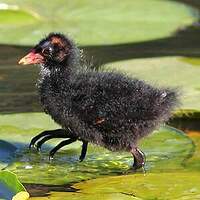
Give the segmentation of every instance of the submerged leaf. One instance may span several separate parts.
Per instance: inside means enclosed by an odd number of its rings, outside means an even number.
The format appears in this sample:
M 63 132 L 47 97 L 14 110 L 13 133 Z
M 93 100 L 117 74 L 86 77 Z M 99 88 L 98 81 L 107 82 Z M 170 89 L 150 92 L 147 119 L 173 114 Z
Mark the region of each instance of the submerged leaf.
M 16 152 L 16 147 L 14 145 L 3 140 L 0 140 L 0 169 L 5 168 L 8 164 L 9 163 L 11 162 L 14 156 L 15 150 Z

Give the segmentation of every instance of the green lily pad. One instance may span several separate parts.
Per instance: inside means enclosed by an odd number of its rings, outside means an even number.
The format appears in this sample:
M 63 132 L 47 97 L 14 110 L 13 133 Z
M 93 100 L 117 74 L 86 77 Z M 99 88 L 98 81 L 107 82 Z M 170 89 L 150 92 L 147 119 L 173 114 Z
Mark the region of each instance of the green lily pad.
M 21 113 L 19 114 L 10 114 L 0 115 L 0 127 L 4 127 L 11 126 L 16 128 L 28 130 L 35 129 L 55 129 L 60 127 L 47 115 L 43 113 Z M 2 131 L 1 128 L 0 131 Z M 16 136 L 17 138 L 17 135 Z
M 47 197 L 35 197 L 30 200 L 48 200 L 48 198 L 54 200 L 61 199 L 65 200 L 70 199 L 74 200 L 79 199 L 87 200 L 94 199 L 103 199 L 108 200 L 112 199 L 127 200 L 135 199 L 136 200 L 169 200 L 173 199 L 180 200 L 188 200 L 199 199 L 200 195 L 199 179 L 200 179 L 199 167 L 200 159 L 200 137 L 199 132 L 189 132 L 189 136 L 191 137 L 194 142 L 196 147 L 195 152 L 189 159 L 186 163 L 186 168 L 182 170 L 174 170 L 166 173 L 165 169 L 163 167 L 163 172 L 153 172 L 155 173 L 148 172 L 144 175 L 145 174 L 135 174 L 131 175 L 114 177 L 98 178 L 98 179 L 75 184 L 71 186 L 75 192 L 58 192 L 52 191 L 48 193 L 50 195 Z
M 114 0 L 106 0 L 98 1 L 88 0 L 84 1 L 78 0 L 71 1 L 67 0 L 52 1 L 50 4 L 48 0 L 38 2 L 34 0 L 3 0 L 0 5 L 4 10 L 0 12 L 1 21 L 12 23 L 15 21 L 21 21 L 14 24 L 16 26 L 7 26 L 4 22 L 1 24 L 0 35 L 0 43 L 19 44 L 32 44 L 37 42 L 39 38 L 43 37 L 47 33 L 54 31 L 69 33 L 81 44 L 103 44 L 124 43 L 136 41 L 144 41 L 168 36 L 179 27 L 185 26 L 190 24 L 196 20 L 197 12 L 196 10 L 185 6 L 184 4 L 171 1 L 145 0 L 140 0 L 136 1 L 128 0 L 120 1 L 116 3 Z M 9 9 L 15 7 L 15 12 Z
M 41 113 L 30 113 L 28 114 L 22 114 L 0 115 L 0 138 L 15 145 L 18 149 L 13 163 L 6 168 L 9 169 L 17 174 L 21 181 L 28 183 L 55 184 L 63 184 L 85 180 L 102 176 L 126 173 L 133 163 L 133 159 L 130 153 L 124 152 L 111 152 L 103 148 L 92 145 L 89 145 L 89 148 L 86 160 L 80 163 L 78 159 L 81 149 L 81 143 L 79 142 L 74 143 L 60 150 L 55 156 L 53 162 L 49 162 L 48 157 L 48 153 L 61 139 L 52 140 L 43 146 L 42 153 L 30 152 L 28 149 L 28 145 L 32 137 L 44 130 L 58 128 L 49 117 Z M 147 171 L 170 171 L 176 169 L 183 169 L 182 165 L 186 158 L 194 152 L 194 146 L 191 140 L 183 133 L 170 127 L 161 128 L 161 129 L 143 140 L 140 145 L 147 157 L 147 163 L 145 167 Z
M 20 10 L 8 10 L 10 9 L 2 10 L 0 9 L 0 17 L 1 23 L 0 27 L 9 28 L 11 26 L 26 26 L 24 25 L 35 23 L 35 17 L 28 13 L 24 11 Z M 0 3 L 0 8 L 1 8 L 2 3 L 1 5 Z
M 200 112 L 200 91 L 199 87 L 200 83 L 199 75 L 200 71 L 200 68 L 193 65 L 186 61 L 181 57 L 161 57 L 157 58 L 135 59 L 124 61 L 111 63 L 107 65 L 109 69 L 116 69 L 123 72 L 128 74 L 131 76 L 139 78 L 145 80 L 150 83 L 158 86 L 171 87 L 179 87 L 181 95 L 181 104 L 179 108 L 177 108 L 178 112 L 177 115 L 182 115 L 195 112 Z
M 186 57 L 182 58 L 182 61 L 190 64 L 197 67 L 200 67 L 200 58 Z
M 51 192 L 49 197 L 53 200 L 60 199 L 66 200 L 68 199 L 75 200 L 80 199 L 85 200 L 100 199 L 111 200 L 109 199 L 126 200 L 169 200 L 173 199 L 180 200 L 185 200 L 200 199 L 200 186 L 199 181 L 200 177 L 200 173 L 181 173 L 177 172 L 175 173 L 149 173 L 144 176 L 143 174 L 137 174 L 124 176 L 101 178 L 80 183 L 74 185 L 72 186 L 78 190 L 76 193 L 72 192 L 65 193 L 59 192 Z M 41 200 L 46 199 L 41 197 L 40 197 Z M 37 198 L 33 198 L 33 200 L 37 200 Z
M 186 165 L 187 169 L 192 170 L 194 170 L 199 171 L 200 167 L 200 134 L 199 132 L 195 133 L 189 132 L 190 137 L 193 141 L 196 147 L 195 149 L 195 153 L 194 153 L 193 157 L 190 158 Z
M 0 171 L 0 198 L 6 200 L 10 200 L 16 195 L 19 193 L 23 192 L 25 193 L 26 191 L 22 184 L 20 183 L 15 174 L 11 172 L 6 170 L 7 171 Z M 18 198 L 20 200 L 26 200 L 29 198 Z M 15 198 L 13 199 L 17 200 L 17 198 Z M 27 195 L 25 196 L 27 197 Z

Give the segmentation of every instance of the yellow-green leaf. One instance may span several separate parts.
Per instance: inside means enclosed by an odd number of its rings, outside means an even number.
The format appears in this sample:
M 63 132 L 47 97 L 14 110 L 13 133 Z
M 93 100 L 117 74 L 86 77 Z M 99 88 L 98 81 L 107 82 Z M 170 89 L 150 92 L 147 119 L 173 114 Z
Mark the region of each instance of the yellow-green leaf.
M 11 199 L 14 200 L 28 200 L 30 196 L 28 192 L 23 191 L 18 193 Z

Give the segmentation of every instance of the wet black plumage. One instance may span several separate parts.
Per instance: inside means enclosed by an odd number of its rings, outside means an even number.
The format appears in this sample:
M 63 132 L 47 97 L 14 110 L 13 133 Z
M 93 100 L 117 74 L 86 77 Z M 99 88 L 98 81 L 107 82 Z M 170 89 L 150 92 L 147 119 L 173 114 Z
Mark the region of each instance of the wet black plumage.
M 177 104 L 177 95 L 176 90 L 165 88 L 156 88 L 140 80 L 131 78 L 123 74 L 116 72 L 95 71 L 82 65 L 81 58 L 79 50 L 72 40 L 61 34 L 55 33 L 51 33 L 30 51 L 35 55 L 39 55 L 42 57 L 34 58 L 32 63 L 28 55 L 19 62 L 23 64 L 39 63 L 41 67 L 40 73 L 40 77 L 37 84 L 42 105 L 46 113 L 50 115 L 54 121 L 60 125 L 63 129 L 55 130 L 58 132 L 48 131 L 37 136 L 32 140 L 31 144 L 35 144 L 35 142 L 43 136 L 45 136 L 42 141 L 38 142 L 39 147 L 47 140 L 55 137 L 70 138 L 61 144 L 51 152 L 51 156 L 61 147 L 78 139 L 83 141 L 82 155 L 81 160 L 85 157 L 88 142 L 103 146 L 108 149 L 115 151 L 125 150 L 131 152 L 135 159 L 134 168 L 140 168 L 144 163 L 144 155 L 137 147 L 137 143 L 139 139 L 149 134 L 162 123 L 169 119 L 172 111 Z

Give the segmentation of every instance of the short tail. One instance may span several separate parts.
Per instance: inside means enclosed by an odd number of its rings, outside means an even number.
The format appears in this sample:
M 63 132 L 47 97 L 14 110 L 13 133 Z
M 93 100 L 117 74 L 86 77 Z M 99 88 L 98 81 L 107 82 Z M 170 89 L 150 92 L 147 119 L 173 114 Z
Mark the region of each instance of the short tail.
M 166 121 L 170 118 L 173 113 L 173 111 L 180 105 L 179 96 L 180 98 L 180 93 L 178 89 L 163 89 L 160 94 L 156 101 L 157 105 L 155 107 L 157 111 L 158 116 L 156 117 L 160 118 L 161 121 Z

